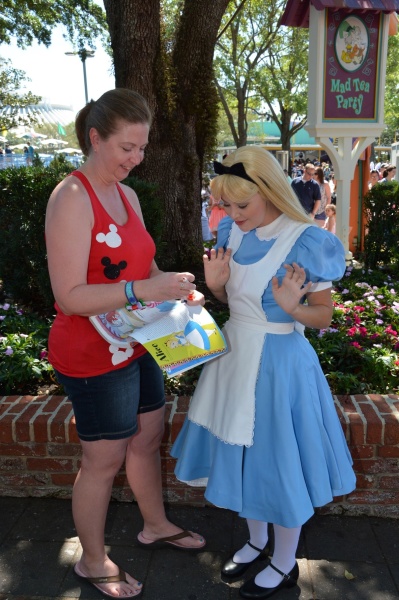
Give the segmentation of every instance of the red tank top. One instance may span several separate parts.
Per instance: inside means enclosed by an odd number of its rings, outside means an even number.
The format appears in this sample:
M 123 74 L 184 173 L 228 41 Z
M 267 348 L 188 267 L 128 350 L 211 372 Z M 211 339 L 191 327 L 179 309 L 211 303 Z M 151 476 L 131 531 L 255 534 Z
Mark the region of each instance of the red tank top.
M 114 283 L 124 280 L 141 280 L 149 277 L 151 265 L 155 255 L 155 244 L 118 184 L 116 185 L 127 212 L 128 219 L 125 225 L 117 225 L 103 207 L 86 177 L 78 170 L 70 174 L 77 177 L 83 184 L 89 195 L 94 215 L 94 224 L 91 235 L 91 245 L 88 265 L 87 284 Z M 99 375 L 125 366 L 133 360 L 144 354 L 145 350 L 141 345 L 136 345 L 132 348 L 118 348 L 104 340 L 96 330 L 87 317 L 75 315 L 65 315 L 55 303 L 57 314 L 50 332 L 49 343 L 49 360 L 55 369 L 66 375 L 74 377 L 87 377 Z

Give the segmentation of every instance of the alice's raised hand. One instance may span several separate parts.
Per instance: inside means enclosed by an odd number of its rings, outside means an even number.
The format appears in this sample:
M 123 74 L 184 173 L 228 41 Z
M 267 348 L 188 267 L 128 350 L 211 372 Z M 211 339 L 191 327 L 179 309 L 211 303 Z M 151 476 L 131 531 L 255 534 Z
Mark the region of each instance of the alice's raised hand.
M 277 303 L 286 313 L 291 314 L 297 309 L 301 299 L 310 289 L 312 285 L 312 282 L 308 282 L 305 286 L 306 275 L 305 270 L 296 263 L 294 262 L 292 265 L 284 264 L 286 271 L 280 286 L 277 276 L 272 278 L 272 290 L 274 298 Z
M 209 256 L 204 253 L 203 257 L 205 277 L 208 288 L 213 291 L 223 289 L 230 276 L 230 268 L 229 263 L 232 251 L 229 247 L 226 251 L 221 247 L 216 250 L 211 248 Z

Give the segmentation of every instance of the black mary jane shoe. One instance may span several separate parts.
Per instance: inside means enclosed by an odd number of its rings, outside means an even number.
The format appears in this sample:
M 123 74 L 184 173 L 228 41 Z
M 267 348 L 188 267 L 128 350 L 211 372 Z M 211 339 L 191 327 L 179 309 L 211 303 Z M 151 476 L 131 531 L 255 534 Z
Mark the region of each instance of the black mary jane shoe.
M 237 578 L 244 574 L 251 565 L 260 560 L 265 560 L 268 555 L 268 547 L 261 549 L 256 547 L 248 541 L 246 543 L 250 546 L 250 547 L 259 552 L 259 554 L 256 558 L 249 562 L 243 563 L 237 563 L 233 561 L 233 558 L 228 559 L 224 564 L 221 570 L 222 577 L 230 579 Z
M 281 589 L 294 587 L 297 583 L 299 575 L 299 568 L 297 562 L 295 564 L 292 570 L 287 574 L 284 573 L 277 568 L 270 562 L 269 566 L 284 577 L 280 584 L 272 588 L 267 588 L 259 586 L 255 583 L 255 577 L 246 582 L 239 590 L 241 597 L 251 600 L 262 600 L 269 598 Z

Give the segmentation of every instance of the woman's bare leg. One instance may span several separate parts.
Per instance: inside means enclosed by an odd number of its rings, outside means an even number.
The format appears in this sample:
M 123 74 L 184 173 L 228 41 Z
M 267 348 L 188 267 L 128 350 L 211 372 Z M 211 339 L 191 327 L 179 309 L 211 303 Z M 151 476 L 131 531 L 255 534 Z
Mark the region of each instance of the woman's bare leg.
M 103 440 L 91 442 L 81 441 L 83 453 L 81 467 L 75 482 L 72 500 L 72 506 L 75 525 L 83 550 L 82 556 L 77 567 L 84 576 L 97 577 L 117 575 L 119 568 L 110 560 L 105 552 L 104 543 L 104 533 L 106 517 L 114 478 L 123 463 L 129 439 L 122 440 Z M 141 589 L 136 580 L 127 575 L 128 583 L 115 583 L 101 584 L 101 588 L 108 593 L 116 597 L 133 594 Z
M 159 448 L 161 443 L 164 427 L 164 407 L 154 411 L 138 415 L 139 428 L 137 434 L 129 439 L 126 457 L 126 471 L 129 483 L 137 501 L 144 520 L 144 526 L 141 538 L 150 541 L 179 533 L 183 530 L 169 521 L 166 516 L 162 496 L 161 463 Z M 178 541 L 180 546 L 201 547 L 205 544 L 202 536 L 196 535 L 195 539 L 188 537 Z

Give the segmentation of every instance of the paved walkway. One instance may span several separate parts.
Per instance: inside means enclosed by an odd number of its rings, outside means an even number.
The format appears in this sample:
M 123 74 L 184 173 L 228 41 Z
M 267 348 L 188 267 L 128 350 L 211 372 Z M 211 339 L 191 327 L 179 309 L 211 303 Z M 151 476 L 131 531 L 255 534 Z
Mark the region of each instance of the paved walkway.
M 115 562 L 144 582 L 143 600 L 239 600 L 240 581 L 230 584 L 223 582 L 220 577 L 220 566 L 233 550 L 246 540 L 246 530 L 242 520 L 229 511 L 213 508 L 171 507 L 168 511 L 170 518 L 181 526 L 201 532 L 207 539 L 208 543 L 204 551 L 194 554 L 168 549 L 148 550 L 135 546 L 134 541 L 142 522 L 136 504 L 113 503 L 110 508 L 106 531 L 106 543 Z M 399 598 L 399 521 L 374 518 L 322 516 L 315 516 L 304 526 L 297 555 L 300 568 L 299 586 L 273 595 L 278 600 L 393 600 Z M 100 600 L 103 596 L 90 585 L 80 582 L 74 577 L 72 566 L 78 560 L 81 550 L 72 521 L 70 500 L 27 498 L 0 498 L 0 600 L 36 600 L 61 599 Z M 256 563 L 246 575 L 252 575 L 262 568 L 262 563 Z M 346 571 L 355 578 L 349 580 L 345 575 Z

